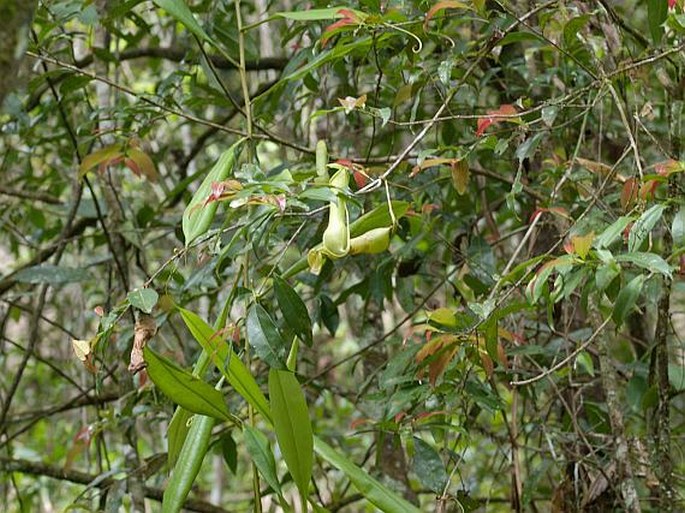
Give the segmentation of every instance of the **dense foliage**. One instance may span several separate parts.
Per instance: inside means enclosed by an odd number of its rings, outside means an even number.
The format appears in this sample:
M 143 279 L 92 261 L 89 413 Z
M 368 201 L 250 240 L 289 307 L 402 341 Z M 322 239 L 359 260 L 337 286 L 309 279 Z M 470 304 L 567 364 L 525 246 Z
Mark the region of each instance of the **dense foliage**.
M 37 5 L 0 1 L 0 11 L 13 29 L 0 48 L 2 153 L 0 264 L 0 486 L 3 511 L 346 511 L 425 512 L 470 511 L 681 511 L 685 508 L 683 290 L 685 259 L 682 126 L 685 88 L 685 17 L 682 0 L 616 1 L 366 0 L 338 5 L 315 0 L 44 0 Z

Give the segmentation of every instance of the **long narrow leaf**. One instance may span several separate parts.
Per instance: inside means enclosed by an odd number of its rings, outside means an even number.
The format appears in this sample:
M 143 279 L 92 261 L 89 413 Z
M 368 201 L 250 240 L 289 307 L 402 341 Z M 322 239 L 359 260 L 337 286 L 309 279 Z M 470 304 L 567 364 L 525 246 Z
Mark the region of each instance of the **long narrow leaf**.
M 222 393 L 178 366 L 169 360 L 158 355 L 148 347 L 144 347 L 144 358 L 147 365 L 147 371 L 150 378 L 161 391 L 179 405 L 194 413 L 213 417 L 217 419 L 233 421 L 234 417 L 230 413 L 224 401 Z
M 255 304 L 249 309 L 246 320 L 247 337 L 249 344 L 254 348 L 256 355 L 271 367 L 283 370 L 287 368 L 285 364 L 286 354 L 285 344 L 274 321 L 262 306 Z
M 232 387 L 269 422 L 271 422 L 271 415 L 267 400 L 247 368 L 239 358 L 222 338 L 216 335 L 214 330 L 196 314 L 184 309 L 179 309 L 184 322 L 193 336 L 209 356 L 215 365 L 224 376 Z
M 269 395 L 274 427 L 281 452 L 295 483 L 303 497 L 308 495 L 309 482 L 311 478 L 313 462 L 313 435 L 306 400 L 299 383 L 292 372 L 271 369 L 269 373 Z
M 297 293 L 286 281 L 276 275 L 274 278 L 274 291 L 280 308 L 283 314 L 285 322 L 292 330 L 307 346 L 311 347 L 313 343 L 312 334 L 312 326 L 308 311 L 303 301 Z
M 206 416 L 194 415 L 191 426 L 164 492 L 162 504 L 162 513 L 178 513 L 181 509 L 196 478 L 208 449 L 212 430 L 216 419 Z
M 165 10 L 173 17 L 184 26 L 193 34 L 201 40 L 207 41 L 211 41 L 210 37 L 202 28 L 195 17 L 189 9 L 185 0 L 153 0 L 156 5 Z
M 390 490 L 359 467 L 350 461 L 316 436 L 314 439 L 314 447 L 317 453 L 330 464 L 345 473 L 356 488 L 363 495 L 373 504 L 385 513 L 420 513 L 419 509 L 395 493 Z
M 212 338 L 213 330 L 194 314 L 185 310 L 180 310 L 191 332 L 211 356 L 212 360 L 241 396 L 260 413 L 268 424 L 272 424 L 272 416 L 266 399 L 243 364 L 225 344 L 216 342 L 210 345 L 207 340 L 219 341 L 216 337 Z M 320 439 L 314 435 L 313 440 L 313 447 L 315 452 L 332 465 L 344 472 L 361 493 L 372 503 L 386 513 L 420 513 L 417 508 L 373 478 L 365 471 L 347 459 Z M 230 363 L 230 369 L 224 364 L 227 359 Z M 240 369 L 237 374 L 236 369 Z
M 246 424 L 243 427 L 243 435 L 246 447 L 251 458 L 260 473 L 275 492 L 282 496 L 282 492 L 276 469 L 275 459 L 267 438 L 259 431 Z
M 214 166 L 209 172 L 193 196 L 193 197 L 183 213 L 182 224 L 186 247 L 195 239 L 206 232 L 210 226 L 214 218 L 218 206 L 217 202 L 206 203 L 210 196 L 212 183 L 224 181 L 231 171 L 241 144 L 245 139 L 241 139 L 222 154 Z

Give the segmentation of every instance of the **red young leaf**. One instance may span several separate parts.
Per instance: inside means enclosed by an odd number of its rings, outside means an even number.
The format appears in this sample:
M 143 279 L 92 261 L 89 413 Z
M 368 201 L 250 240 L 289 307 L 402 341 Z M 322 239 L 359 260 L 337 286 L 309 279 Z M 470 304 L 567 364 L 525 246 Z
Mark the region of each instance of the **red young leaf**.
M 444 1 L 437 2 L 434 6 L 430 8 L 426 15 L 424 22 L 424 31 L 427 27 L 429 22 L 439 11 L 447 9 L 470 9 L 469 6 L 462 2 L 454 0 L 442 0 Z
M 479 118 L 477 124 L 476 136 L 480 137 L 490 125 L 498 123 L 503 119 L 506 119 L 517 114 L 517 110 L 512 104 L 504 104 L 498 109 L 493 111 L 489 111 L 487 117 Z
M 341 19 L 330 25 L 324 30 L 321 39 L 321 46 L 324 47 L 332 36 L 339 31 L 351 25 L 359 25 L 363 20 L 363 18 L 353 11 L 348 9 L 340 9 L 337 14 L 343 15 Z
M 647 180 L 640 188 L 639 197 L 644 200 L 653 199 L 655 195 L 656 189 L 660 182 L 657 180 Z
M 668 7 L 672 9 L 675 8 L 677 1 L 678 0 L 668 0 Z
M 626 180 L 623 186 L 620 198 L 620 203 L 625 212 L 631 207 L 633 202 L 637 199 L 638 187 L 638 180 L 634 177 Z
M 358 188 L 363 188 L 369 181 L 368 176 L 361 172 L 357 170 L 356 169 L 353 173 L 353 177 Z

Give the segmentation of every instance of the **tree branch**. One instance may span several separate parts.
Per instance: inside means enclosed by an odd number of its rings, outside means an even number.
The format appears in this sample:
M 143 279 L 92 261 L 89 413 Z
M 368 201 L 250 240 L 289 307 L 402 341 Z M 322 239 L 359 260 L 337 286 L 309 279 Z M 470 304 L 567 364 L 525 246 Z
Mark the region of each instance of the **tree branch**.
M 55 479 L 102 489 L 108 488 L 116 484 L 117 480 L 110 477 L 99 480 L 99 476 L 75 470 L 70 470 L 22 459 L 0 458 L 0 472 L 16 472 L 33 475 L 49 477 Z M 187 499 L 183 507 L 187 510 L 202 513 L 229 513 L 229 511 L 201 500 L 193 499 Z M 144 492 L 146 498 L 161 502 L 165 490 L 146 486 Z

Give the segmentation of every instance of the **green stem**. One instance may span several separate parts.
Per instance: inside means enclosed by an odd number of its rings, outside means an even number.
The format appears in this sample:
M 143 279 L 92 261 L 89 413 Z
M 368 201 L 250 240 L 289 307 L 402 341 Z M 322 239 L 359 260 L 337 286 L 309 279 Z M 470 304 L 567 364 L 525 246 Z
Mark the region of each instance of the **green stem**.
M 251 138 L 253 134 L 251 101 L 247 84 L 247 78 L 245 60 L 244 33 L 243 32 L 240 4 L 240 0 L 236 0 L 235 3 L 236 17 L 238 28 L 239 62 L 239 66 L 238 67 L 244 100 L 248 139 Z

